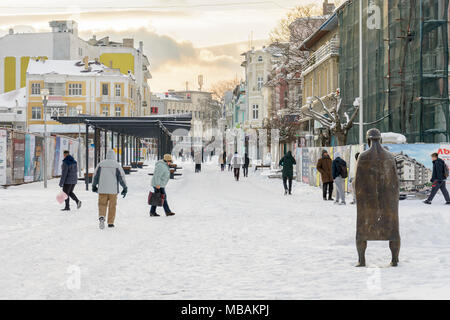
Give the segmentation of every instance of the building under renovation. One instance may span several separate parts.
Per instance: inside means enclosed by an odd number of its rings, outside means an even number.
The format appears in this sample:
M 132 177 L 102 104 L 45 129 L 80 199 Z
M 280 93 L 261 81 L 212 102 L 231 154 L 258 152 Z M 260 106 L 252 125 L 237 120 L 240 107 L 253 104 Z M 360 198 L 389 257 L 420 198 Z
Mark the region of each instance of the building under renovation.
M 450 134 L 448 68 L 448 10 L 449 0 L 363 0 L 361 1 L 348 1 L 337 10 L 340 42 L 339 58 L 339 84 L 344 108 L 351 112 L 355 98 L 359 96 L 359 6 L 361 2 L 364 7 L 363 29 L 364 89 L 364 122 L 371 123 L 383 119 L 373 125 L 368 125 L 365 130 L 374 126 L 385 132 L 395 132 L 405 134 L 409 143 L 422 142 L 426 143 L 449 141 Z M 349 135 L 348 143 L 358 143 L 358 126 L 354 126 Z

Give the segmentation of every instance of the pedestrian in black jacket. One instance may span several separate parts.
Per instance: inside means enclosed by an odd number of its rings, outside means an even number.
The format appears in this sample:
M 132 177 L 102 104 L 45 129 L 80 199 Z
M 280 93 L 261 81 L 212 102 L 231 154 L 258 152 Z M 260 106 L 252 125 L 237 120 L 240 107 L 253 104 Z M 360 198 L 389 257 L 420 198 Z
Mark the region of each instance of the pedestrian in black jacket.
M 292 194 L 292 190 L 293 170 L 293 166 L 296 165 L 296 161 L 292 155 L 291 151 L 288 151 L 286 155 L 279 161 L 279 165 L 283 167 L 282 173 L 283 183 L 285 191 L 285 196 L 289 191 L 289 194 Z M 287 185 L 288 180 L 289 182 L 289 188 Z
M 341 154 L 338 152 L 335 153 L 335 158 L 332 163 L 332 176 L 334 180 L 336 187 L 337 194 L 335 204 L 346 205 L 345 194 L 345 180 L 347 176 L 347 165 L 345 161 L 341 158 Z M 339 199 L 341 202 L 339 203 Z
M 244 177 L 248 177 L 248 172 L 249 164 L 250 160 L 247 153 L 245 153 L 244 160 L 243 169 L 243 173 Z
M 428 199 L 423 202 L 426 204 L 431 204 L 438 191 L 440 190 L 444 196 L 447 205 L 450 205 L 450 197 L 448 191 L 446 187 L 446 181 L 447 179 L 446 172 L 448 172 L 448 168 L 446 171 L 446 164 L 443 160 L 439 158 L 437 153 L 432 153 L 433 168 L 432 177 L 431 181 L 433 184 L 431 193 Z
M 71 156 L 69 151 L 64 151 L 64 158 L 62 166 L 62 174 L 60 180 L 59 186 L 63 188 L 63 192 L 64 192 L 69 196 L 65 201 L 65 208 L 61 211 L 70 211 L 70 197 L 76 202 L 78 210 L 80 208 L 82 203 L 76 196 L 73 191 L 78 181 L 78 170 L 77 163 L 73 157 Z

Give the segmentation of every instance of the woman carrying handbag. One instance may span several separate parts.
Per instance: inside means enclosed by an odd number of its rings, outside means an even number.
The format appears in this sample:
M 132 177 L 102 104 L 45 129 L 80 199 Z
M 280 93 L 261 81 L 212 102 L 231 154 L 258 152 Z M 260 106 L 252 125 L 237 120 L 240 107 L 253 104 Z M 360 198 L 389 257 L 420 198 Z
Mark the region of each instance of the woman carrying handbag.
M 156 213 L 156 209 L 158 204 L 163 207 L 167 216 L 173 216 L 176 214 L 170 211 L 167 201 L 167 196 L 165 188 L 170 179 L 170 171 L 169 166 L 173 163 L 171 154 L 166 154 L 163 159 L 157 162 L 155 166 L 154 174 L 152 180 L 152 186 L 154 189 L 154 193 L 150 193 L 149 198 L 149 204 L 151 205 L 150 216 L 153 217 L 157 217 L 161 216 Z

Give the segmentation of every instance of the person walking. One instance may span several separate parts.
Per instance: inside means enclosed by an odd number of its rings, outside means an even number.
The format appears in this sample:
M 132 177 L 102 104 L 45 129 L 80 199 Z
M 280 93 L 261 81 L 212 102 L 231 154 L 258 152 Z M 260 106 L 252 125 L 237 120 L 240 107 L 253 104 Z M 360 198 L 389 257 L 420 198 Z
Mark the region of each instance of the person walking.
M 119 183 L 122 187 L 121 195 L 125 198 L 128 190 L 124 171 L 122 167 L 115 159 L 116 158 L 114 150 L 110 149 L 107 153 L 106 158 L 98 164 L 94 172 L 92 187 L 92 191 L 98 194 L 99 226 L 102 231 L 105 226 L 105 220 L 107 215 L 108 228 L 114 228 L 115 217 L 116 215 L 117 199 L 119 192 Z
M 321 175 L 323 191 L 323 201 L 330 201 L 335 200 L 332 198 L 333 188 L 332 165 L 332 161 L 329 155 L 327 150 L 322 150 L 322 157 L 318 161 L 316 166 Z M 326 197 L 328 192 L 328 198 Z
M 337 192 L 335 204 L 346 205 L 345 194 L 345 180 L 348 174 L 346 162 L 341 158 L 341 154 L 338 152 L 335 153 L 335 158 L 332 163 L 332 176 L 336 185 Z
M 290 195 L 292 194 L 292 190 L 293 170 L 293 166 L 296 165 L 296 161 L 294 157 L 292 156 L 292 152 L 288 151 L 286 155 L 279 161 L 279 165 L 283 167 L 282 174 L 283 181 L 283 185 L 285 190 L 285 195 L 289 194 Z M 289 180 L 289 188 L 287 184 Z
M 78 182 L 78 169 L 76 160 L 71 156 L 69 151 L 63 151 L 64 158 L 62 164 L 62 173 L 60 179 L 59 185 L 63 190 L 64 194 L 65 192 L 68 197 L 65 201 L 65 208 L 61 211 L 70 211 L 70 199 L 74 200 L 77 205 L 77 209 L 81 208 L 82 203 L 77 197 L 74 192 L 74 188 Z
M 441 190 L 446 202 L 446 205 L 450 205 L 450 197 L 448 191 L 446 187 L 446 181 L 449 175 L 449 169 L 445 162 L 441 159 L 440 159 L 438 153 L 434 153 L 430 156 L 432 157 L 433 167 L 431 182 L 432 182 L 432 190 L 430 195 L 427 200 L 423 201 L 426 204 L 432 205 L 431 204 L 438 191 Z
M 240 169 L 240 168 L 242 164 L 242 157 L 236 151 L 231 160 L 231 162 L 234 172 L 234 176 L 236 181 L 239 181 Z
M 224 152 L 222 152 L 219 157 L 218 162 L 219 160 L 220 167 L 222 172 L 224 171 L 226 158 L 224 155 Z
M 245 153 L 244 158 L 243 169 L 243 173 L 244 177 L 248 177 L 248 172 L 250 160 L 247 153 Z
M 201 172 L 202 158 L 202 154 L 200 150 L 197 150 L 195 153 L 194 157 L 195 165 L 195 172 L 197 173 Z
M 168 183 L 170 178 L 170 174 L 169 167 L 173 162 L 172 157 L 169 153 L 163 156 L 163 160 L 158 161 L 155 166 L 154 174 L 151 183 L 155 193 L 159 193 L 165 196 L 163 207 L 165 211 L 166 216 L 174 216 L 175 214 L 170 209 L 168 204 L 167 199 L 166 187 Z M 152 217 L 157 217 L 161 216 L 156 213 L 157 206 L 151 206 L 150 215 Z
M 228 154 L 226 160 L 227 158 L 227 162 L 226 162 L 228 166 L 228 171 L 231 171 L 232 170 L 232 166 L 231 161 L 233 157 L 233 154 L 229 153 L 231 154 Z

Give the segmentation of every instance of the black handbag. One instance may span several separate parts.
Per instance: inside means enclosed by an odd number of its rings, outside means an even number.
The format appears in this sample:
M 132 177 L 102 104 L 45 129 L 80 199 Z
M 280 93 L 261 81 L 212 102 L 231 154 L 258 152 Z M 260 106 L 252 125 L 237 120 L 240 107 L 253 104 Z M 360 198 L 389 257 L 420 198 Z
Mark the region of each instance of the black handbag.
M 164 205 L 165 195 L 159 192 L 153 193 L 151 190 L 149 193 L 148 200 L 148 204 L 151 206 L 161 207 Z

